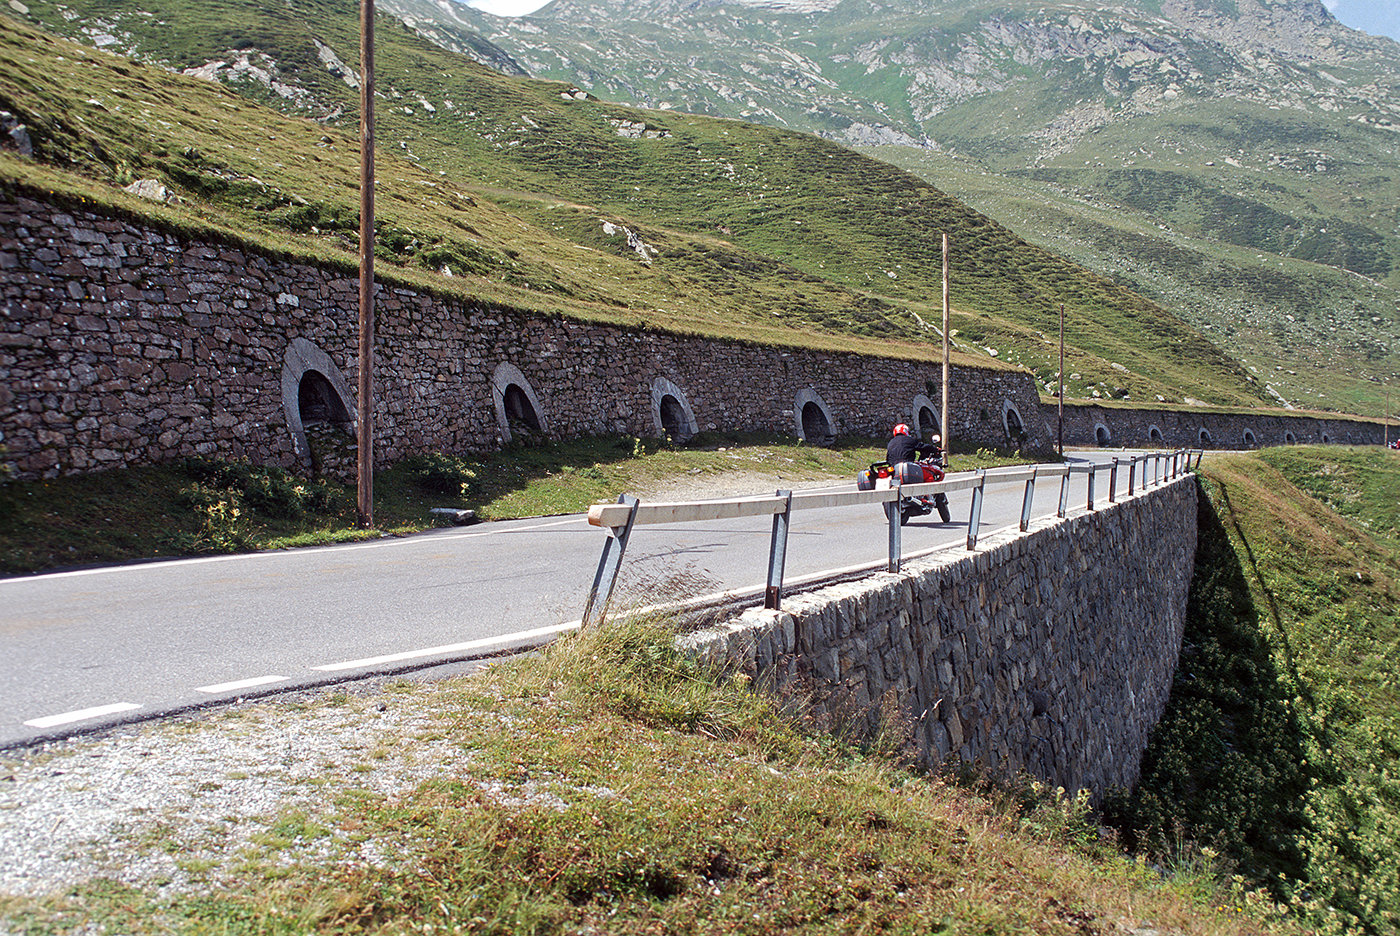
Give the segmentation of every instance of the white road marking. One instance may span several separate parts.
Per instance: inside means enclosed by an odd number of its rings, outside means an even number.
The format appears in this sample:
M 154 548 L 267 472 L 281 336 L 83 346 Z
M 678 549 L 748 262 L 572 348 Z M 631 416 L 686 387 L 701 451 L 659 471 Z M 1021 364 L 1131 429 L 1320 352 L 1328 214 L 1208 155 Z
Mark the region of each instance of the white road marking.
M 580 627 L 580 622 L 574 621 L 567 623 L 488 638 L 398 653 L 311 667 L 316 671 L 333 672 L 382 665 L 438 655 L 476 650 L 521 640 L 554 636 Z
M 27 726 L 37 728 L 48 728 L 79 721 L 96 718 L 142 708 L 140 704 L 124 702 L 89 708 L 28 720 L 23 723 Z
M 72 570 L 61 572 L 17 576 L 0 579 L 0 588 L 33 581 L 38 579 L 51 580 L 106 574 L 149 571 L 154 567 L 164 568 L 229 562 L 250 561 L 294 555 L 301 550 L 269 550 L 260 552 L 199 557 Z M 430 543 L 440 544 L 440 539 L 474 538 L 518 532 L 528 532 L 573 524 L 587 527 L 587 515 L 575 515 L 566 519 L 526 526 L 501 527 L 432 538 L 418 536 L 402 537 L 388 537 L 384 539 L 331 545 L 317 548 L 326 551 L 363 550 L 385 548 L 399 548 Z
M 195 691 L 211 694 L 216 694 L 261 686 L 288 680 L 289 677 L 278 675 L 271 675 L 199 687 Z

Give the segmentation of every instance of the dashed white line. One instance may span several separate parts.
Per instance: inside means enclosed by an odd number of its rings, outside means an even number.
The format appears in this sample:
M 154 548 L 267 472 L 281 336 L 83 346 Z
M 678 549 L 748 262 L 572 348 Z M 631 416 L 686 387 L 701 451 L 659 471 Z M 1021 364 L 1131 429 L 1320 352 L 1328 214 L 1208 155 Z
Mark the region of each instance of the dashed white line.
M 288 680 L 289 677 L 278 675 L 270 675 L 199 687 L 195 691 L 210 694 L 216 694 L 258 687 Z
M 141 704 L 123 702 L 102 706 L 93 707 L 29 720 L 22 723 L 27 726 L 42 729 L 134 710 L 141 708 Z
M 376 666 L 439 655 L 484 649 L 496 645 L 543 637 L 550 637 L 579 628 L 581 622 L 575 621 L 500 636 L 385 655 L 311 667 L 316 671 L 332 672 Z

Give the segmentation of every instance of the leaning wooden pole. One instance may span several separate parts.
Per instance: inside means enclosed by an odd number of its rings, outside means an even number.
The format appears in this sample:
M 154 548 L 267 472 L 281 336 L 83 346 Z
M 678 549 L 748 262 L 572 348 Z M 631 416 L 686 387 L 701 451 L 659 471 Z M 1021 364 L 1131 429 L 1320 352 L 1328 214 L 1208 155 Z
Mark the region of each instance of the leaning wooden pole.
M 361 0 L 361 191 L 359 297 L 359 329 L 357 459 L 357 518 L 359 527 L 367 529 L 373 527 L 373 451 L 374 283 L 373 269 L 374 227 L 374 0 Z
M 943 339 L 940 424 L 943 438 L 942 445 L 946 464 L 950 450 L 951 436 L 949 419 L 950 351 L 949 259 L 949 238 L 945 232 L 942 236 L 942 327 Z
M 1059 307 L 1059 356 L 1057 406 L 1057 453 L 1063 459 L 1063 410 L 1064 388 L 1064 306 L 1062 302 Z

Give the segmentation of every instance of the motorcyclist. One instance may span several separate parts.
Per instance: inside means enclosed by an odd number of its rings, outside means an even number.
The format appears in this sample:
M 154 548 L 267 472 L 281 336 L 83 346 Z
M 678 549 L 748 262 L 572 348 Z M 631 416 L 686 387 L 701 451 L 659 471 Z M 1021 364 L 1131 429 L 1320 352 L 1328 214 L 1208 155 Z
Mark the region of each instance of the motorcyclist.
M 887 445 L 886 462 L 892 466 L 905 462 L 915 461 L 925 457 L 938 457 L 941 453 L 936 435 L 931 443 L 922 442 L 913 436 L 907 424 L 899 423 L 892 428 L 892 437 Z

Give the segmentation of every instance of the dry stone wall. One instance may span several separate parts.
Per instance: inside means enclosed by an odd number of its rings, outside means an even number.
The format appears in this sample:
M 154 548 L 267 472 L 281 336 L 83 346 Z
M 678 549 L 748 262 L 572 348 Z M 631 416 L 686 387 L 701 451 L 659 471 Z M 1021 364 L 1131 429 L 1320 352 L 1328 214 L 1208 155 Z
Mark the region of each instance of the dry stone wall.
M 358 280 L 354 271 L 284 259 L 245 248 L 177 236 L 129 219 L 67 209 L 25 197 L 0 198 L 0 272 L 4 315 L 0 325 L 0 420 L 4 457 L 20 476 L 34 477 L 207 455 L 295 467 L 310 464 L 295 397 L 302 378 L 322 358 L 328 385 L 348 397 L 356 385 Z M 377 294 L 375 456 L 380 464 L 422 451 L 486 451 L 502 444 L 510 427 L 502 424 L 503 390 L 492 383 L 501 368 L 524 379 L 545 433 L 560 437 L 615 433 L 659 435 L 652 391 L 659 381 L 681 392 L 698 428 L 804 434 L 803 404 L 812 403 L 820 434 L 883 434 L 895 421 L 918 421 L 912 403 L 919 394 L 937 400 L 938 364 L 699 339 L 645 330 L 596 325 L 484 306 L 461 298 L 398 286 L 381 286 Z M 1006 443 L 999 407 L 1006 401 L 1029 413 L 1038 403 L 1033 384 L 1019 372 L 956 367 L 952 377 L 958 403 L 950 416 L 957 436 L 980 446 Z M 356 402 L 343 398 L 343 409 L 354 418 Z
M 1086 789 L 1096 795 L 1135 783 L 1142 753 L 1166 703 L 1178 659 L 1195 553 L 1198 491 L 1195 478 L 1188 476 L 1111 505 L 984 538 L 973 553 L 959 547 L 906 563 L 903 570 L 787 598 L 781 611 L 750 610 L 732 622 L 686 639 L 692 650 L 715 661 L 733 664 L 774 689 L 797 687 L 816 693 L 816 713 L 876 731 L 880 717 L 896 710 L 912 723 L 920 754 L 928 766 L 958 762 L 1008 775 L 1022 771 L 1071 791 Z
M 170 233 L 144 220 L 56 205 L 12 192 L 0 194 L 0 461 L 14 476 L 35 478 L 201 455 L 301 468 L 354 465 L 343 449 L 316 459 L 302 418 L 308 379 L 337 398 L 329 409 L 347 416 L 331 427 L 352 435 L 356 404 L 358 283 L 354 269 L 292 260 L 244 247 Z M 557 437 L 620 433 L 651 437 L 662 433 L 660 408 L 698 430 L 751 430 L 789 434 L 815 441 L 837 434 L 882 435 L 897 420 L 937 428 L 941 368 L 935 364 L 852 354 L 769 347 L 591 324 L 491 307 L 458 297 L 394 285 L 377 291 L 375 430 L 377 464 L 428 451 L 467 452 L 497 448 L 512 436 L 511 418 L 528 402 L 542 433 Z M 953 367 L 950 433 L 963 445 L 1049 449 L 1054 421 L 1044 418 L 1031 374 L 1016 371 Z M 1149 424 L 1163 423 L 1165 444 L 1193 444 L 1158 414 L 1113 411 L 1101 417 L 1113 426 L 1113 443 L 1145 444 Z M 1333 441 L 1379 441 L 1379 426 L 1360 431 L 1333 420 Z M 1069 444 L 1094 443 L 1093 414 L 1072 421 Z M 1322 422 L 1299 418 L 1297 441 L 1323 438 Z M 1272 433 L 1271 422 L 1259 420 L 1261 444 Z M 513 394 L 500 375 L 526 383 Z
M 1064 408 L 1065 438 L 1079 444 L 1105 444 L 1117 447 L 1140 447 L 1240 449 L 1293 444 L 1343 444 L 1356 445 L 1383 444 L 1384 426 L 1374 421 L 1307 415 L 1294 416 L 1275 411 L 1241 414 L 1203 410 L 1165 410 L 1145 411 L 1069 403 Z M 1057 429 L 1058 410 L 1053 404 L 1041 407 L 1042 432 L 1053 438 Z M 1396 438 L 1397 430 L 1392 427 L 1389 437 Z

